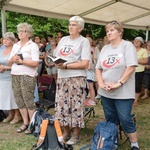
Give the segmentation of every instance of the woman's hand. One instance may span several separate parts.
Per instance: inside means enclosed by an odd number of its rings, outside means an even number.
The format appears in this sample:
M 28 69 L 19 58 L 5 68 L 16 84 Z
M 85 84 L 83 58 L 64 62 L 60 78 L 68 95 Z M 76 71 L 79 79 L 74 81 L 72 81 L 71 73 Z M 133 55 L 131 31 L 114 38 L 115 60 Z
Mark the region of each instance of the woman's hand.
M 147 69 L 150 69 L 150 65 L 145 65 L 146 70 Z
M 110 91 L 110 87 L 109 84 L 105 83 L 102 83 L 98 85 L 103 89 L 107 91 Z
M 98 85 L 103 89 L 107 91 L 111 91 L 110 92 L 115 89 L 119 88 L 121 85 L 121 83 L 117 82 L 119 83 L 102 83 Z
M 122 87 L 122 84 L 118 82 L 116 83 L 107 83 L 107 87 L 108 86 L 110 90 L 108 91 L 111 91 L 120 87 L 121 85 Z
M 20 55 L 19 57 L 16 53 L 16 55 L 12 56 L 12 62 L 18 64 L 19 64 L 21 60 L 20 57 Z
M 56 65 L 53 63 L 48 63 L 47 66 L 51 68 L 52 67 Z
M 1 73 L 5 72 L 6 68 L 4 67 L 6 66 L 0 65 L 0 73 Z
M 65 65 L 62 63 L 58 63 L 60 64 L 55 64 L 55 66 L 59 69 L 65 69 Z

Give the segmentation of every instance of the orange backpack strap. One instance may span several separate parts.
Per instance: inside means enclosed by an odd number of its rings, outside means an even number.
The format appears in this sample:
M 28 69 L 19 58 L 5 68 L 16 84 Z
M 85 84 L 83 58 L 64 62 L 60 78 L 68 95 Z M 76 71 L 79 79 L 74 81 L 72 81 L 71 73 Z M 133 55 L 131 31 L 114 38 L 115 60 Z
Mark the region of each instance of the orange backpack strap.
M 61 129 L 60 124 L 58 120 L 56 120 L 55 119 L 54 124 L 56 131 L 58 139 L 59 142 L 63 142 L 63 137 Z
M 50 121 L 46 120 L 43 120 L 42 122 L 41 131 L 38 139 L 37 146 L 39 145 L 44 141 L 46 134 L 48 123 Z

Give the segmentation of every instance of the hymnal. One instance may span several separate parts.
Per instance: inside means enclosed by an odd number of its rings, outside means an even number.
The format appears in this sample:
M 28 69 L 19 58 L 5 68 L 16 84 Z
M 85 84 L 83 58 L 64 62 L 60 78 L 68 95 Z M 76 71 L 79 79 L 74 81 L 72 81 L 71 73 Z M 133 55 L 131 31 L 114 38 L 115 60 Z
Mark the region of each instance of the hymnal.
M 48 57 L 56 64 L 67 62 L 66 60 L 60 57 L 54 57 L 49 55 Z

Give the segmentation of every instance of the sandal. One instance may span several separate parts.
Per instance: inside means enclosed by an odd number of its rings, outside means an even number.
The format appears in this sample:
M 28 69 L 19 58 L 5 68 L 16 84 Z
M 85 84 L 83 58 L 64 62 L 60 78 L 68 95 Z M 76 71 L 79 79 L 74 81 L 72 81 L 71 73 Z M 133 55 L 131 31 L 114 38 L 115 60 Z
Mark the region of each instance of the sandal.
M 14 118 L 10 123 L 11 125 L 16 124 L 21 121 L 22 121 L 22 118 L 20 117 L 18 118 Z
M 26 129 L 27 131 L 28 125 L 24 124 L 19 128 L 17 129 L 17 133 L 21 133 L 25 131 Z
M 79 136 L 73 136 L 69 139 L 70 140 L 66 142 L 66 144 L 71 145 L 78 144 L 76 143 L 80 142 L 80 140 Z
M 148 98 L 148 95 L 144 95 L 144 96 L 140 98 L 142 99 L 144 99 Z
M 25 134 L 32 134 L 32 131 L 30 129 L 26 129 L 25 132 Z
M 3 123 L 7 123 L 11 121 L 12 119 L 13 121 L 13 117 L 8 116 L 8 117 L 3 120 Z

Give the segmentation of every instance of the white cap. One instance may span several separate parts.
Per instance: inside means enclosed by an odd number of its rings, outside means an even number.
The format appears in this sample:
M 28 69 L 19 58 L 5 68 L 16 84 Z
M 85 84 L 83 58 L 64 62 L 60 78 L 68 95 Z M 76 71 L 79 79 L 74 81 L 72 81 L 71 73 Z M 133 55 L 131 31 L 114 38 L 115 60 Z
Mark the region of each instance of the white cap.
M 144 43 L 144 41 L 142 37 L 137 37 L 133 40 L 139 40 L 143 45 Z

